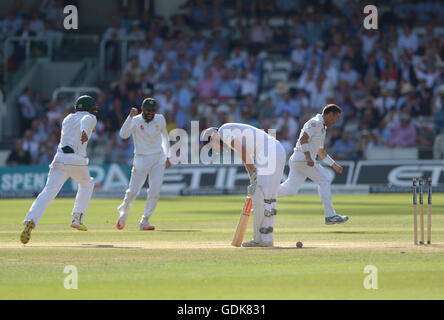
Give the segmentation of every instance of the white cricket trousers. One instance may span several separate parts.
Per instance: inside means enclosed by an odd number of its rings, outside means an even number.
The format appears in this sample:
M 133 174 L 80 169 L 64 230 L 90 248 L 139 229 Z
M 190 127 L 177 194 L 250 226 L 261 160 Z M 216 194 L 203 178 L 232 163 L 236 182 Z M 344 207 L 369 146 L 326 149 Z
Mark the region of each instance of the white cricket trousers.
M 44 188 L 33 203 L 29 211 L 24 220 L 23 224 L 29 220 L 33 220 L 36 226 L 49 205 L 57 195 L 68 178 L 73 178 L 78 184 L 78 188 L 72 213 L 79 212 L 85 215 L 94 189 L 94 180 L 90 175 L 87 165 L 74 165 L 66 164 L 53 160 L 49 167 L 50 168 L 46 184 Z
M 272 155 L 268 155 L 268 163 L 272 163 L 272 171 L 269 165 L 265 166 L 257 165 L 258 174 L 257 181 L 257 188 L 253 198 L 253 217 L 254 221 L 253 230 L 253 240 L 260 242 L 274 242 L 273 228 L 277 212 L 277 206 L 276 199 L 278 194 L 278 190 L 281 182 L 285 166 L 286 158 L 285 150 L 279 142 L 277 142 L 275 154 L 271 160 Z
M 325 216 L 330 217 L 336 215 L 336 213 L 333 207 L 331 193 L 331 188 L 330 186 L 331 182 L 326 169 L 322 167 L 319 163 L 315 163 L 313 167 L 308 166 L 305 161 L 291 161 L 291 157 L 289 163 L 290 169 L 289 176 L 285 182 L 280 185 L 278 193 L 278 197 L 288 197 L 296 195 L 299 190 L 305 181 L 307 177 L 309 178 L 318 185 L 318 193 L 324 207 Z
M 126 191 L 124 199 L 122 203 L 118 208 L 119 213 L 122 214 L 129 215 L 130 208 L 137 197 L 148 176 L 149 182 L 149 187 L 147 191 L 147 199 L 144 212 L 141 219 L 145 218 L 149 219 L 156 207 L 163 181 L 166 157 L 164 153 L 159 153 L 154 155 L 135 155 L 133 162 L 133 167 L 128 189 Z

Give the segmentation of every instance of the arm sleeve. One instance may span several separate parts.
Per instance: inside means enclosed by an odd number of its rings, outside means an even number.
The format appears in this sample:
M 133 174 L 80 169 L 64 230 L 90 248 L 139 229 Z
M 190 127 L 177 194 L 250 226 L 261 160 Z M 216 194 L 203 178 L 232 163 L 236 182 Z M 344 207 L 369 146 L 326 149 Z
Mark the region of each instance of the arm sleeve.
M 161 134 L 162 138 L 162 147 L 164 151 L 167 158 L 171 157 L 170 156 L 169 151 L 170 151 L 170 147 L 169 136 L 166 126 L 166 122 L 164 118 L 163 119 L 163 126 Z
M 134 126 L 133 119 L 129 116 L 128 116 L 121 128 L 119 133 L 121 138 L 124 139 L 125 139 L 129 138 L 132 132 L 132 130 Z
M 332 166 L 336 163 L 335 162 L 327 153 L 324 154 L 326 154 L 325 158 L 322 159 L 324 162 L 325 163 L 330 166 Z
M 80 129 L 82 133 L 83 131 L 88 135 L 90 134 L 92 130 L 95 126 L 97 122 L 97 120 L 95 116 L 91 115 L 85 115 L 81 120 L 80 125 Z
M 250 164 L 254 164 L 254 156 L 251 154 L 249 154 L 241 136 L 240 137 L 235 134 L 239 129 L 230 125 L 223 125 L 218 131 L 222 141 L 229 147 L 235 151 L 239 156 L 243 162 Z M 244 152 L 245 150 L 245 159 L 241 158 Z M 234 143 L 234 146 L 231 145 Z
M 322 126 L 321 124 L 314 121 L 308 121 L 304 126 L 302 130 L 311 138 Z
M 226 132 L 223 128 L 220 128 L 218 131 L 219 134 L 222 141 L 230 147 L 231 147 L 231 143 L 235 138 L 236 137 L 232 134 L 227 134 L 227 130 Z

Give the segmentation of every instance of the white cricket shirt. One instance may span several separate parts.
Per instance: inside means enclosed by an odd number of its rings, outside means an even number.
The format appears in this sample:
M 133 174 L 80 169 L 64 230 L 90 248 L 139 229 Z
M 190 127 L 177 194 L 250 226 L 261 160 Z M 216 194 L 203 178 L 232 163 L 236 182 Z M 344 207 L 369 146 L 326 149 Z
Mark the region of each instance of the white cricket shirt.
M 254 160 L 255 164 L 264 164 L 268 162 L 268 157 L 270 157 L 269 150 L 276 150 L 276 146 L 278 142 L 274 137 L 262 130 L 250 125 L 238 123 L 226 123 L 217 130 L 224 143 L 231 147 L 231 142 L 236 139 L 239 143 L 245 139 L 246 143 L 246 153 Z
M 58 146 L 58 152 L 62 152 L 62 147 L 68 146 L 73 149 L 75 154 L 84 157 L 88 156 L 86 150 L 88 141 L 82 144 L 81 141 L 81 134 L 83 130 L 87 135 L 90 139 L 93 130 L 97 122 L 96 117 L 92 114 L 88 112 L 84 111 L 79 111 L 68 115 L 65 117 L 62 123 L 61 138 L 60 142 Z
M 294 149 L 294 153 L 290 159 L 292 161 L 305 161 L 306 159 L 301 147 L 300 140 L 304 132 L 309 136 L 308 146 L 310 154 L 312 159 L 315 160 L 317 155 L 318 150 L 324 148 L 324 144 L 326 133 L 326 127 L 324 123 L 324 120 L 321 114 L 318 114 L 305 123 L 302 129 L 298 140 Z
M 164 153 L 167 157 L 169 154 L 169 139 L 168 132 L 166 128 L 166 121 L 162 114 L 155 114 L 153 119 L 149 122 L 146 122 L 141 113 L 139 115 L 132 117 L 128 116 L 120 130 L 120 137 L 123 139 L 128 139 L 132 134 L 134 143 L 134 155 L 152 155 L 160 153 Z

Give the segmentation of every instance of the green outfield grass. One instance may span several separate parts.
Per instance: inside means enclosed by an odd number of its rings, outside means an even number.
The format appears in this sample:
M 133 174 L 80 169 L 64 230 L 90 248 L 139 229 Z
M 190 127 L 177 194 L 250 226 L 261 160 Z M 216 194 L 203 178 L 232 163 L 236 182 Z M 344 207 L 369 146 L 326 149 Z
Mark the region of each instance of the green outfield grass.
M 115 229 L 119 200 L 92 199 L 85 222 L 89 230 L 82 233 L 69 227 L 73 199 L 56 199 L 49 207 L 27 246 L 22 246 L 19 241 L 22 220 L 34 199 L 0 200 L 0 299 L 444 299 L 444 196 L 434 194 L 432 246 L 413 247 L 411 194 L 395 195 L 334 195 L 334 202 L 337 213 L 351 217 L 345 225 L 326 226 L 320 200 L 316 195 L 302 195 L 278 201 L 278 213 L 275 225 L 275 248 L 234 248 L 229 245 L 243 204 L 243 196 L 165 198 L 160 200 L 151 221 L 156 227 L 156 231 L 138 231 L 138 223 L 145 204 L 144 200 L 137 200 L 133 206 L 126 229 L 121 231 Z M 64 289 L 64 267 L 74 265 L 78 271 L 78 290 Z M 378 290 L 364 289 L 364 267 L 374 265 L 378 271 Z M 296 249 L 295 244 L 298 240 L 304 243 L 303 249 Z M 246 240 L 251 239 L 251 220 Z

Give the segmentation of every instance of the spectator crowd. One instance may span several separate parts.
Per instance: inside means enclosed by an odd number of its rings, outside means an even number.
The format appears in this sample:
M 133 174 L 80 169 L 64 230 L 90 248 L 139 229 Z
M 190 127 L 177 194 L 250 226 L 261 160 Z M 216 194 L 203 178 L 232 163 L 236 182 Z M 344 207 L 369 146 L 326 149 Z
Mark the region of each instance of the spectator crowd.
M 3 21 L 1 21 L 0 52 L 1 63 L 4 59 L 5 54 L 8 72 L 15 72 L 23 63 L 27 57 L 27 40 L 39 37 L 49 39 L 52 43 L 53 48 L 58 48 L 61 44 L 63 25 L 63 21 L 66 15 L 63 11 L 65 4 L 63 0 L 38 0 L 29 12 L 25 12 L 22 0 L 15 0 L 12 7 Z M 29 42 L 29 51 L 30 57 L 37 57 L 47 54 L 49 49 L 47 41 Z M 5 48 L 5 42 L 8 37 L 16 37 L 15 41 L 11 42 L 11 47 Z M 1 72 L 5 69 L 2 65 Z M 70 3 L 76 3 L 76 1 L 70 1 Z
M 281 0 L 267 1 L 256 0 L 212 1 L 192 0 L 187 2 L 180 13 L 170 17 L 170 24 L 146 11 L 133 18 L 123 9 L 112 16 L 109 28 L 104 30 L 103 38 L 107 39 L 106 70 L 123 70 L 119 79 L 105 83 L 97 99 L 100 110 L 99 122 L 93 137 L 93 145 L 103 145 L 104 162 L 130 163 L 133 143 L 119 139 L 118 131 L 132 107 L 140 105 L 144 97 L 151 96 L 158 100 L 160 113 L 165 116 L 169 130 L 176 128 L 190 129 L 190 121 L 199 121 L 200 129 L 229 122 L 241 122 L 265 129 L 276 128 L 278 137 L 290 155 L 303 124 L 329 103 L 335 103 L 343 109 L 341 121 L 327 132 L 326 148 L 333 158 L 340 160 L 366 160 L 374 148 L 403 148 L 416 147 L 432 149 L 436 138 L 444 133 L 444 4 L 440 1 L 376 1 L 376 6 L 389 8 L 379 15 L 379 30 L 365 30 L 362 24 L 364 2 L 352 0 L 330 1 Z M 28 163 L 47 164 L 57 146 L 62 118 L 73 109 L 64 108 L 56 99 L 43 104 L 39 93 L 27 88 L 17 101 L 22 115 L 23 136 L 15 153 L 29 152 Z M 264 66 L 271 61 L 289 61 L 285 80 L 270 81 L 271 70 Z M 128 39 L 128 64 L 121 66 L 121 39 Z M 273 17 L 279 17 L 286 24 L 275 26 L 270 23 Z M 437 157 L 443 158 L 441 148 Z

